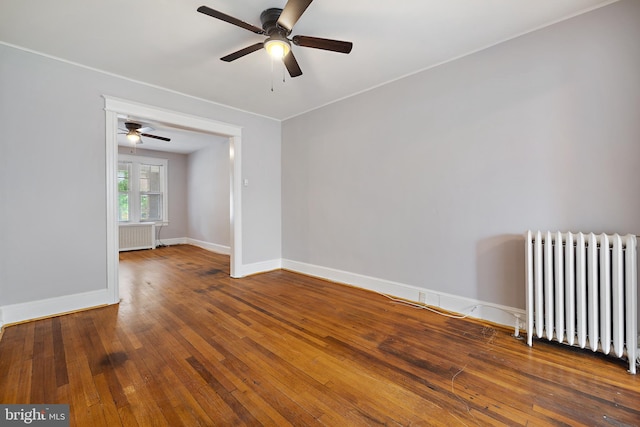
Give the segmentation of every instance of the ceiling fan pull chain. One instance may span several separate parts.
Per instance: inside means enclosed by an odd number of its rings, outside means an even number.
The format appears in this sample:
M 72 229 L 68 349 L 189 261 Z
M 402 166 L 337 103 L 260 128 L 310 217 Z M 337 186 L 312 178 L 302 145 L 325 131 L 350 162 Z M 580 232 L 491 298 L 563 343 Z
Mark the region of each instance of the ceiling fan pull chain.
M 274 59 L 272 58 L 270 59 L 271 63 L 271 92 L 274 92 Z

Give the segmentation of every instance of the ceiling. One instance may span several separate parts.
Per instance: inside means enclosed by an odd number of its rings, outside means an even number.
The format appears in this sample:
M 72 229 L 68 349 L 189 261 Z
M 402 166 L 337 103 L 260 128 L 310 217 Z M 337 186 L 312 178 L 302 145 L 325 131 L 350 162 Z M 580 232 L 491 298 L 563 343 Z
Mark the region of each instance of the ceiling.
M 127 116 L 120 116 L 118 119 L 118 128 L 117 141 L 119 146 L 130 148 L 134 151 L 140 149 L 169 152 L 183 154 L 189 154 L 211 146 L 214 143 L 226 143 L 228 138 L 217 135 L 209 134 L 180 127 Z M 128 120 L 142 125 L 141 132 L 170 139 L 169 142 L 153 138 L 142 136 L 140 143 L 132 145 L 126 138 L 126 128 L 125 124 Z
M 220 57 L 260 41 L 265 37 L 197 12 L 199 6 L 204 5 L 260 27 L 260 11 L 272 7 L 284 7 L 286 0 L 73 0 L 52 1 L 31 0 L 1 0 L 0 5 L 0 41 L 5 43 L 132 79 L 272 118 L 283 120 L 556 22 L 613 2 L 609 0 L 406 0 L 399 2 L 372 0 L 315 0 L 295 25 L 292 35 L 303 35 L 351 41 L 355 45 L 349 55 L 315 49 L 293 46 L 293 50 L 304 75 L 293 79 L 288 76 L 282 81 L 284 70 L 279 62 L 273 69 L 264 49 L 229 63 L 220 61 Z

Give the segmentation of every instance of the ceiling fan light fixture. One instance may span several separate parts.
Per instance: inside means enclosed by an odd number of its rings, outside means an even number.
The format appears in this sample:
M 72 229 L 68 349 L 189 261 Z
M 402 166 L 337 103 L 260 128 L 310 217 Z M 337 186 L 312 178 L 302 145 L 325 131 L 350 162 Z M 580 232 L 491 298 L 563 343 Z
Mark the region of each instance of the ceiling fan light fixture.
M 135 144 L 139 142 L 140 140 L 141 139 L 139 134 L 134 130 L 130 130 L 126 135 L 127 139 L 133 144 Z
M 291 48 L 290 43 L 286 38 L 276 36 L 272 36 L 264 42 L 264 46 L 267 52 L 272 58 L 277 59 L 282 59 L 289 53 Z

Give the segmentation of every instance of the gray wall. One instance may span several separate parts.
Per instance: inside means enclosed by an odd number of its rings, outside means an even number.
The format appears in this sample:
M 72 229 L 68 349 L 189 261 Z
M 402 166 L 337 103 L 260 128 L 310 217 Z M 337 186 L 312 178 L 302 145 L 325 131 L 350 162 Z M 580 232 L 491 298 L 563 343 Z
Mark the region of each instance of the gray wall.
M 528 229 L 640 233 L 640 77 L 640 1 L 630 0 L 617 3 L 283 122 L 282 152 L 283 258 L 380 278 L 452 294 L 515 307 L 524 308 L 524 246 L 522 234 Z
M 188 158 L 188 228 L 187 237 L 206 242 L 228 247 L 230 243 L 230 179 L 229 144 L 228 140 L 222 141 L 218 139 L 212 141 L 211 147 L 202 149 L 190 154 Z
M 282 125 L 276 121 L 112 76 L 6 46 L 0 44 L 0 128 L 2 132 L 0 143 L 0 222 L 2 226 L 0 241 L 0 306 L 92 291 L 106 288 L 106 245 L 105 118 L 103 94 L 188 114 L 210 118 L 242 127 L 242 166 L 244 174 L 258 184 L 242 194 L 243 248 L 243 264 L 279 259 L 281 252 L 280 146 Z

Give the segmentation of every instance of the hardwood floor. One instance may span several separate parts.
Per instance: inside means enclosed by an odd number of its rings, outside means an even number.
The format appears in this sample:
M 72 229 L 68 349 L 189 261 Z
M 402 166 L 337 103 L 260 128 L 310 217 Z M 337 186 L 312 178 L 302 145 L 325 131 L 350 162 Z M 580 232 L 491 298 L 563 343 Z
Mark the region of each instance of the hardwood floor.
M 0 342 L 0 403 L 70 403 L 72 426 L 127 426 L 270 425 L 275 426 L 462 425 L 588 425 L 621 426 L 640 425 L 640 378 L 627 373 L 624 361 L 539 341 L 531 349 L 507 330 L 467 319 L 453 319 L 395 303 L 377 294 L 281 270 L 241 279 L 229 279 L 229 258 L 186 245 L 120 254 L 121 304 L 8 327 Z

